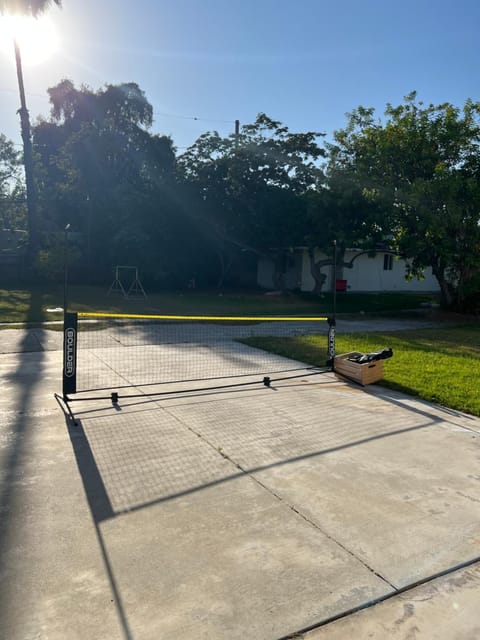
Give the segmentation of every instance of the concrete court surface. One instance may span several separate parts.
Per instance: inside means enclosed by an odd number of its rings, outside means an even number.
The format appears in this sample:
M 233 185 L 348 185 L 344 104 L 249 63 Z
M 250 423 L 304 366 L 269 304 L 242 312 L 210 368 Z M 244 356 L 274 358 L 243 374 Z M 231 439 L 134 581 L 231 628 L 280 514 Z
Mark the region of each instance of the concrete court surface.
M 480 493 L 480 420 L 376 387 L 360 388 L 338 380 L 331 374 L 279 383 L 270 389 L 263 387 L 198 394 L 181 394 L 162 401 L 142 398 L 122 402 L 118 410 L 101 402 L 74 404 L 79 426 L 71 426 L 52 396 L 60 387 L 61 353 L 53 350 L 0 355 L 0 640 L 115 639 L 241 639 L 278 640 L 294 634 L 313 640 L 328 638 L 477 638 L 479 625 Z M 439 620 L 455 632 L 463 635 L 439 635 Z M 454 622 L 455 602 L 462 610 L 462 624 Z M 330 623 L 323 624 L 358 608 L 365 610 Z M 411 604 L 426 597 L 432 606 Z M 408 624 L 395 624 L 403 615 Z

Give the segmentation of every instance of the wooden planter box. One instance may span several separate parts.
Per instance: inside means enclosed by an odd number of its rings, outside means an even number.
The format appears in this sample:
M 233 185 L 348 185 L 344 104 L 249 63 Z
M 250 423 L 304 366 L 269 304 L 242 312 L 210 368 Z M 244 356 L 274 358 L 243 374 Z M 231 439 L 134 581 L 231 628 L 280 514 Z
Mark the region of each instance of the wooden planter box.
M 348 360 L 349 357 L 357 356 L 362 354 L 358 352 L 351 352 L 335 356 L 334 361 L 334 372 L 352 380 L 362 385 L 372 384 L 382 379 L 384 374 L 383 365 L 383 360 L 379 360 L 362 364 L 354 362 Z

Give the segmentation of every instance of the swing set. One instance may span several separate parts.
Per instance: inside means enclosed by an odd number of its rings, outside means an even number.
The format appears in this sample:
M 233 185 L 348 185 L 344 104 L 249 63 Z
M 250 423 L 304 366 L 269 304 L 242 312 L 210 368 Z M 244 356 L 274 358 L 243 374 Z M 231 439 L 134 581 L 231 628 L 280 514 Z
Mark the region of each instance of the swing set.
M 126 299 L 142 297 L 147 299 L 147 295 L 139 278 L 138 267 L 134 266 L 116 265 L 115 270 L 115 277 L 108 291 L 107 295 L 114 294 L 121 294 Z

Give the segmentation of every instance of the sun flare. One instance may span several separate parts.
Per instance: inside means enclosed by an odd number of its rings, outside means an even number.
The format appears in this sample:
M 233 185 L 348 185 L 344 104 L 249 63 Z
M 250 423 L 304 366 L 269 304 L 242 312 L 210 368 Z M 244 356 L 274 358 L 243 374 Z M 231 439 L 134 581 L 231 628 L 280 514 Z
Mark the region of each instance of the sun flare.
M 44 62 L 56 52 L 59 46 L 59 38 L 53 23 L 48 17 L 43 17 L 36 19 L 32 17 L 14 16 L 0 16 L 0 47 L 9 57 L 14 58 L 13 47 L 13 39 L 16 39 L 19 45 L 22 57 L 22 61 L 25 66 L 34 66 Z

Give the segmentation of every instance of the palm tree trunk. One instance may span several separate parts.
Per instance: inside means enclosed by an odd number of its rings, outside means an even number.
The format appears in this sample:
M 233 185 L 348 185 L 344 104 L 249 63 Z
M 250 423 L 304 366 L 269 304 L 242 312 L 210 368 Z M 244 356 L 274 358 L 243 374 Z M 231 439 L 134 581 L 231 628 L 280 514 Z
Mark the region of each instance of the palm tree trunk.
M 18 112 L 20 116 L 21 126 L 21 132 L 23 143 L 25 176 L 27 199 L 28 252 L 28 262 L 31 267 L 39 248 L 38 220 L 34 176 L 33 154 L 31 138 L 29 114 L 26 105 L 21 55 L 18 43 L 14 38 L 14 45 L 16 66 L 21 106 Z

